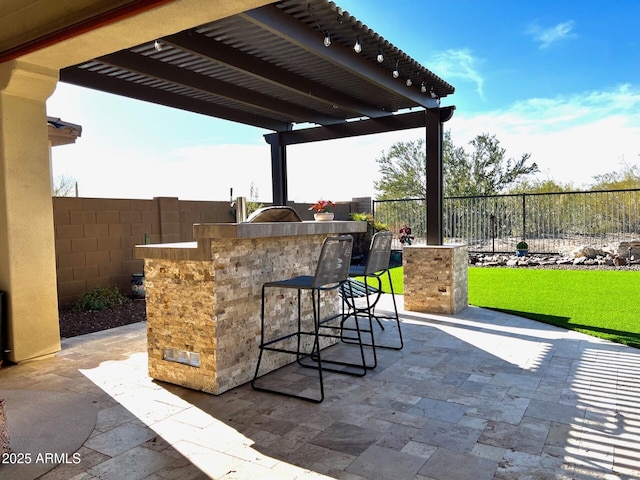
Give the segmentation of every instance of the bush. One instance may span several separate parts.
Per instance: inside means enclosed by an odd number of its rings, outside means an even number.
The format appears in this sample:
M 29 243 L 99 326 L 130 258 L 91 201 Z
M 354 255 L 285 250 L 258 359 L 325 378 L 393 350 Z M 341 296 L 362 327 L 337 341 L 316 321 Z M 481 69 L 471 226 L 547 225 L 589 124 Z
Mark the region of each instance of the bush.
M 384 223 L 375 220 L 372 214 L 368 213 L 359 213 L 355 212 L 350 214 L 353 221 L 364 221 L 368 223 L 368 227 L 372 228 L 374 233 L 381 231 L 388 231 L 389 229 L 388 225 Z
M 121 305 L 128 301 L 127 297 L 121 294 L 119 290 L 115 286 L 110 288 L 99 286 L 97 286 L 93 289 L 83 294 L 73 305 L 73 310 L 77 312 L 86 311 L 97 311 L 111 309 Z

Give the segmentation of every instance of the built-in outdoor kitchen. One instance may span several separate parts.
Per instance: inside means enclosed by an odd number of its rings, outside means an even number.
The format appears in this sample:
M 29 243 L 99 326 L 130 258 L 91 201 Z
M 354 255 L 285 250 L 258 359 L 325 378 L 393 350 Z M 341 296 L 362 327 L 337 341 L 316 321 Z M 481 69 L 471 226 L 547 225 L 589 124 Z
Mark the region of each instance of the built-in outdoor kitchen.
M 136 246 L 136 256 L 145 260 L 145 277 L 149 374 L 155 379 L 215 394 L 219 394 L 252 379 L 259 353 L 261 290 L 263 283 L 302 274 L 313 274 L 323 241 L 326 237 L 341 234 L 354 234 L 366 231 L 366 223 L 349 221 L 295 222 L 212 224 L 194 224 L 195 242 Z M 283 293 L 277 300 L 267 304 L 269 316 L 276 319 L 270 328 L 277 329 L 281 327 L 278 323 L 290 323 L 294 317 L 295 307 L 289 305 L 288 293 Z M 272 355 L 266 369 L 275 369 L 291 361 L 290 356 Z M 340 301 L 330 296 L 323 311 L 337 313 Z M 311 306 L 307 305 L 303 318 L 311 320 Z

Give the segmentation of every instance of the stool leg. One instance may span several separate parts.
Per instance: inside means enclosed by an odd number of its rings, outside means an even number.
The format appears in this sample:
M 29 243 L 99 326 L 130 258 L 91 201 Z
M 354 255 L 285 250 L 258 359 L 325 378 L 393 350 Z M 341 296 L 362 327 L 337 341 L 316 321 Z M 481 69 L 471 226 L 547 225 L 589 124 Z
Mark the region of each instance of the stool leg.
M 374 369 L 377 365 L 377 359 L 371 319 L 369 319 L 369 330 L 361 330 L 358 319 L 365 309 L 357 307 L 353 288 L 353 284 L 349 281 L 347 281 L 342 291 L 343 295 L 342 297 L 343 307 L 341 322 L 340 327 L 341 332 L 339 337 L 342 342 L 349 344 L 358 344 L 361 352 L 362 364 L 365 374 L 367 369 Z M 345 336 L 344 332 L 346 328 L 343 324 L 352 316 L 355 323 L 355 329 L 357 333 L 357 338 Z M 367 365 L 364 350 L 365 345 L 372 348 L 373 364 Z M 362 332 L 371 334 L 371 344 L 363 343 L 362 337 Z M 344 307 L 345 303 L 347 305 L 346 312 Z M 369 307 L 365 310 L 369 311 Z
M 315 403 L 321 403 L 324 399 L 324 388 L 320 358 L 318 353 L 318 367 L 320 398 L 314 398 L 259 386 L 255 383 L 259 376 L 259 371 L 263 353 L 265 349 L 278 352 L 292 354 L 296 355 L 297 360 L 302 366 L 301 359 L 306 356 L 312 356 L 313 350 L 311 354 L 303 354 L 301 351 L 301 337 L 302 333 L 301 314 L 301 291 L 297 290 L 298 298 L 298 311 L 297 332 L 277 339 L 265 342 L 265 289 L 266 285 L 263 285 L 262 290 L 261 321 L 261 334 L 259 348 L 259 355 L 253 380 L 251 381 L 251 385 L 254 390 L 278 394 L 285 396 L 296 398 Z M 280 340 L 285 340 L 297 335 L 297 350 L 275 348 L 270 345 Z M 314 300 L 314 320 L 315 338 L 314 342 L 318 344 L 318 332 L 317 323 L 315 320 L 315 297 Z
M 380 277 L 379 275 L 375 277 L 377 279 L 378 285 L 376 289 L 377 291 L 375 299 L 369 306 L 368 302 L 368 307 L 370 311 L 373 311 L 381 297 L 382 293 L 382 282 Z M 381 330 L 384 330 L 384 327 L 382 323 L 379 318 L 374 316 L 375 319 Z M 367 296 L 368 301 L 369 303 L 369 296 Z
M 366 374 L 366 370 L 370 368 L 375 368 L 377 365 L 377 359 L 375 350 L 375 346 L 373 343 L 373 332 L 371 328 L 372 344 L 372 350 L 373 354 L 374 362 L 373 366 L 367 366 L 364 350 L 364 344 L 362 340 L 362 332 L 361 332 L 356 312 L 354 307 L 354 318 L 357 335 L 358 343 L 362 362 L 363 374 Z M 351 283 L 347 282 L 349 289 L 349 294 L 353 303 L 353 288 Z M 346 319 L 344 316 L 341 320 L 341 326 L 343 325 Z M 342 329 L 341 331 L 341 338 L 342 336 Z M 354 305 L 355 308 L 355 302 Z
M 390 270 L 387 270 L 387 272 L 391 293 L 394 311 L 394 314 L 398 330 L 400 344 L 399 347 L 389 347 L 391 348 L 399 350 L 403 348 L 403 339 L 400 321 L 399 318 L 394 290 Z
M 373 315 L 373 310 L 377 301 L 377 299 L 372 305 L 370 299 L 370 295 L 366 295 L 367 308 L 366 310 L 370 333 L 371 339 L 371 345 L 373 356 L 373 365 L 367 368 L 377 368 L 377 356 L 374 330 L 373 329 L 373 318 L 375 318 L 379 325 L 384 329 L 381 324 L 379 320 Z M 379 280 L 379 287 L 381 286 L 381 282 Z M 357 322 L 357 315 L 356 320 Z
M 324 399 L 324 390 L 322 370 L 322 362 L 321 360 L 319 332 L 320 306 L 320 292 L 314 289 L 312 291 L 313 313 L 314 335 L 314 348 L 317 348 L 317 359 L 318 371 L 320 386 L 321 398 Z M 312 356 L 313 354 L 313 348 L 312 350 Z
M 383 318 L 395 320 L 398 329 L 399 341 L 399 346 L 390 345 L 378 343 L 375 347 L 384 349 L 401 350 L 403 347 L 403 340 L 401 328 L 401 324 L 399 318 L 394 290 L 390 271 L 386 270 L 390 287 L 393 304 L 393 316 L 387 316 L 383 315 L 379 316 L 374 313 L 382 294 L 382 285 L 381 276 L 385 273 L 382 272 L 374 277 L 378 279 L 378 286 L 375 293 L 369 294 L 366 295 L 367 305 L 366 309 L 362 308 L 357 310 L 359 312 L 364 312 L 366 310 L 367 315 L 369 318 L 371 329 L 373 324 L 373 319 L 375 319 L 381 330 L 385 330 L 380 319 Z M 372 329 L 372 343 L 374 343 Z M 370 299 L 373 294 L 374 300 Z M 371 276 L 366 278 L 369 279 L 374 276 Z
M 260 335 L 259 354 L 253 379 L 252 378 L 251 384 L 254 389 L 257 389 L 255 382 L 258 377 L 259 371 L 264 349 L 264 331 L 265 303 L 265 285 L 262 286 L 261 305 L 261 324 Z
M 366 363 L 361 330 L 356 318 L 356 328 L 347 328 L 344 323 L 350 315 L 344 313 L 344 310 L 338 314 L 325 319 L 321 312 L 321 294 L 319 290 L 317 297 L 314 303 L 317 307 L 314 312 L 314 316 L 317 327 L 316 332 L 318 336 L 317 340 L 314 344 L 312 359 L 317 362 L 321 346 L 319 345 L 320 337 L 339 339 L 345 343 L 358 344 L 360 351 L 361 362 L 357 363 L 338 359 L 325 359 L 322 364 L 322 370 L 329 371 L 354 376 L 365 376 L 369 367 Z M 357 337 L 348 339 L 344 336 L 344 330 L 356 331 Z M 327 322 L 340 319 L 338 326 L 326 325 Z M 347 294 L 347 286 L 343 291 L 343 299 L 353 294 Z M 339 331 L 339 333 L 322 333 L 326 330 L 335 331 Z M 315 365 L 302 365 L 309 368 L 319 368 Z M 334 366 L 347 367 L 347 369 L 334 367 Z

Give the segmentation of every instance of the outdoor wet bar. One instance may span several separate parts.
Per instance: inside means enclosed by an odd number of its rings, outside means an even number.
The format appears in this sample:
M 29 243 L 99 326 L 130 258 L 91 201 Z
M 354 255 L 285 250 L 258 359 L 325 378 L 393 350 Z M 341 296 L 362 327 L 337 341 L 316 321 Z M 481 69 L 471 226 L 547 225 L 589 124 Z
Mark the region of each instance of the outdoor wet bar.
M 339 234 L 353 234 L 366 231 L 366 223 L 349 221 L 294 222 L 216 224 L 194 224 L 195 242 L 136 246 L 136 257 L 144 259 L 147 318 L 148 363 L 150 376 L 155 379 L 215 394 L 219 394 L 252 379 L 259 352 L 261 293 L 263 283 L 302 274 L 313 274 L 323 241 L 326 237 Z M 267 316 L 274 321 L 273 328 L 278 328 L 278 322 L 292 322 L 296 314 L 295 298 L 289 293 L 283 292 L 267 304 Z M 274 355 L 265 371 L 277 368 L 291 361 L 290 356 Z M 338 312 L 339 303 L 334 291 L 334 297 L 327 297 L 323 312 Z M 307 305 L 306 319 L 311 316 L 310 301 Z

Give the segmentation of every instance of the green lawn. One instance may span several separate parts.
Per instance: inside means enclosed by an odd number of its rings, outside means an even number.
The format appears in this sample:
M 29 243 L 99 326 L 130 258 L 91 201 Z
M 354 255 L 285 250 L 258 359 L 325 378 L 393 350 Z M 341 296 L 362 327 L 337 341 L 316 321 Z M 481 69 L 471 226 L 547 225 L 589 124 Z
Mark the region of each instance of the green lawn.
M 636 347 L 640 347 L 640 272 L 609 270 L 559 270 L 469 267 L 469 304 L 499 310 Z M 403 293 L 402 267 L 391 269 L 396 293 Z

